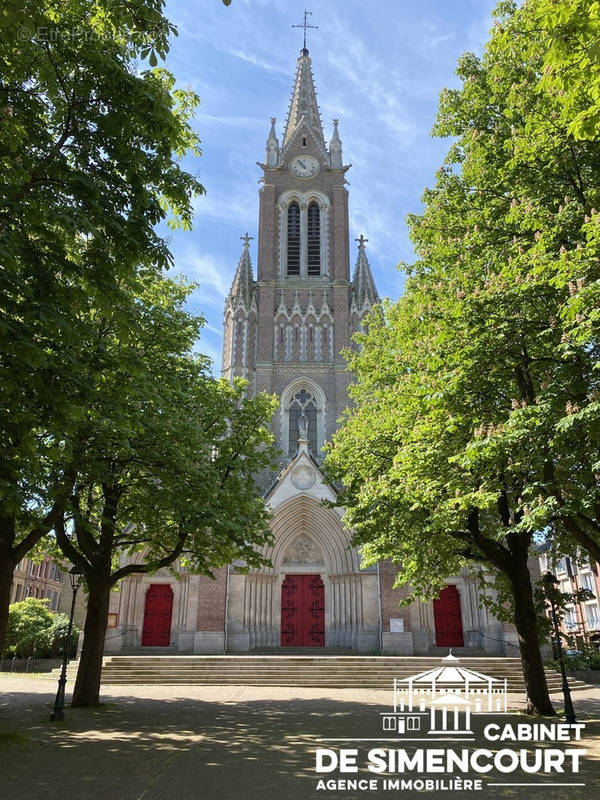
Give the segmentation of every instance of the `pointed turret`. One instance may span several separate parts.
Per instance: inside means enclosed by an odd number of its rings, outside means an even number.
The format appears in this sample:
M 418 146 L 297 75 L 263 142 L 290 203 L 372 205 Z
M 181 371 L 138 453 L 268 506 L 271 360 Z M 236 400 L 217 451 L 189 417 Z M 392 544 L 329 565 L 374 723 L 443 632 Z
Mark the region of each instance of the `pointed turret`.
M 275 129 L 276 118 L 272 117 L 271 120 L 271 127 L 266 144 L 266 166 L 274 168 L 277 167 L 279 159 L 279 141 L 278 141 Z
M 224 333 L 222 375 L 231 382 L 235 376 L 240 376 L 249 380 L 253 377 L 255 364 L 257 307 L 250 255 L 250 237 L 247 232 L 242 238 L 243 244 L 242 252 L 229 294 L 226 300 L 224 314 Z
M 356 240 L 358 243 L 358 255 L 353 280 L 353 302 L 358 310 L 362 310 L 365 306 L 369 308 L 380 300 L 379 298 L 366 254 L 365 244 L 368 240 L 361 234 L 360 238 Z
M 333 122 L 334 128 L 332 137 L 330 141 L 330 151 L 331 169 L 343 169 L 342 143 L 339 134 L 338 128 L 339 120 L 334 118 Z
M 251 260 L 250 255 L 250 240 L 254 237 L 250 237 L 247 232 L 243 238 L 243 245 L 242 252 L 233 281 L 228 300 L 235 307 L 242 304 L 247 311 L 251 307 L 253 288 L 253 277 Z
M 298 60 L 298 65 L 292 97 L 283 139 L 283 148 L 289 144 L 298 128 L 303 123 L 312 134 L 319 147 L 326 153 L 325 142 L 316 95 L 311 67 L 311 60 L 307 49 L 303 49 Z

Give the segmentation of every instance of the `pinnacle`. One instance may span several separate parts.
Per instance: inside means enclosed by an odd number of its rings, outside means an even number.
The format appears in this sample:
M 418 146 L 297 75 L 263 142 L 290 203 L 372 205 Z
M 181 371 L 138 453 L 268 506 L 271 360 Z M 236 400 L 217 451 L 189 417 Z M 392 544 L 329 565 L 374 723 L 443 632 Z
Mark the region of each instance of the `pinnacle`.
M 303 49 L 298 60 L 298 66 L 283 138 L 284 147 L 290 142 L 296 130 L 302 122 L 312 133 L 319 146 L 325 150 L 326 147 L 311 67 L 311 60 L 308 54 L 308 50 Z
M 368 240 L 361 234 L 360 238 L 356 240 L 358 243 L 358 255 L 353 279 L 354 295 L 354 300 L 359 308 L 363 307 L 365 303 L 370 306 L 378 302 L 379 298 L 367 257 L 366 252 L 365 244 Z
M 250 254 L 250 240 L 254 237 L 250 237 L 247 232 L 241 239 L 243 240 L 242 252 L 234 278 L 230 292 L 230 297 L 234 304 L 242 303 L 248 309 L 252 301 L 253 283 L 253 275 Z

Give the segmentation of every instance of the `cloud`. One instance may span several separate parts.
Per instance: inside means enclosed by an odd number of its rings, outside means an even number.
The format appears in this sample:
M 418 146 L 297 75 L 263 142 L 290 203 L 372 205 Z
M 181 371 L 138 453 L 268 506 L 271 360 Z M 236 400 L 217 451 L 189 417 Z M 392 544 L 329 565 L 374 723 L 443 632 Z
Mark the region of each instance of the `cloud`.
M 249 54 L 239 49 L 235 49 L 231 50 L 227 49 L 223 51 L 230 55 L 254 66 L 267 71 L 281 74 L 287 77 L 289 76 L 289 70 L 282 65 L 269 61 L 263 59 L 254 54 Z
M 231 267 L 225 265 L 213 255 L 207 254 L 199 254 L 189 251 L 176 256 L 175 260 L 178 272 L 185 274 L 190 280 L 198 284 L 198 288 L 193 293 L 191 298 L 200 304 L 204 298 L 214 300 L 215 295 L 221 298 L 223 302 L 229 290 Z

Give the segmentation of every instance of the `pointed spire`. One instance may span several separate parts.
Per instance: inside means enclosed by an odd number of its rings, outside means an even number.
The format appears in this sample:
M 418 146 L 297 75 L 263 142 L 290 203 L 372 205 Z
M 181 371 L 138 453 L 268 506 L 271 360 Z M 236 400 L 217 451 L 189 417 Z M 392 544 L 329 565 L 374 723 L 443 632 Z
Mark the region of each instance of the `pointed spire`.
M 253 277 L 250 253 L 250 242 L 253 238 L 246 233 L 242 238 L 243 244 L 242 252 L 231 288 L 229 297 L 234 306 L 242 303 L 246 309 L 250 308 L 253 290 Z
M 283 140 L 284 148 L 290 142 L 299 125 L 303 122 L 314 137 L 319 146 L 326 150 L 325 142 L 316 95 L 311 67 L 311 60 L 307 50 L 303 49 L 298 60 L 298 66 L 287 120 Z
M 279 144 L 275 129 L 276 118 L 274 116 L 271 120 L 271 126 L 266 145 L 266 165 L 269 167 L 277 167 L 279 158 Z
M 334 128 L 332 137 L 330 141 L 330 151 L 331 169 L 343 169 L 342 144 L 338 129 L 339 120 L 334 118 L 333 122 Z
M 368 240 L 361 234 L 360 238 L 355 240 L 358 242 L 358 255 L 353 280 L 354 296 L 353 298 L 358 308 L 362 308 L 366 304 L 370 306 L 378 302 L 379 298 L 366 254 L 365 244 Z

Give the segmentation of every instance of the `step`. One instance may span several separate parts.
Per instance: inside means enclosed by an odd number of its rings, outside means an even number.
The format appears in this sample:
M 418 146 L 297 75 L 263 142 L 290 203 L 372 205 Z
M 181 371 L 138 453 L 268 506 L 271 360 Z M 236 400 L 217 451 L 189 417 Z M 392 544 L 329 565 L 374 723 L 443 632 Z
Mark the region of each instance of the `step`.
M 440 666 L 440 658 L 435 656 L 367 656 L 308 654 L 297 655 L 178 655 L 113 655 L 104 657 L 103 684 L 128 684 L 199 685 L 216 686 L 221 685 L 278 686 L 326 688 L 390 689 L 394 678 L 399 679 Z M 524 686 L 520 659 L 486 655 L 460 658 L 461 665 L 505 681 L 509 692 L 524 692 Z M 554 693 L 561 690 L 561 676 L 556 671 L 546 670 L 549 689 Z M 573 689 L 588 688 L 585 683 L 571 678 L 568 682 Z M 69 664 L 69 679 L 75 675 L 77 662 Z

